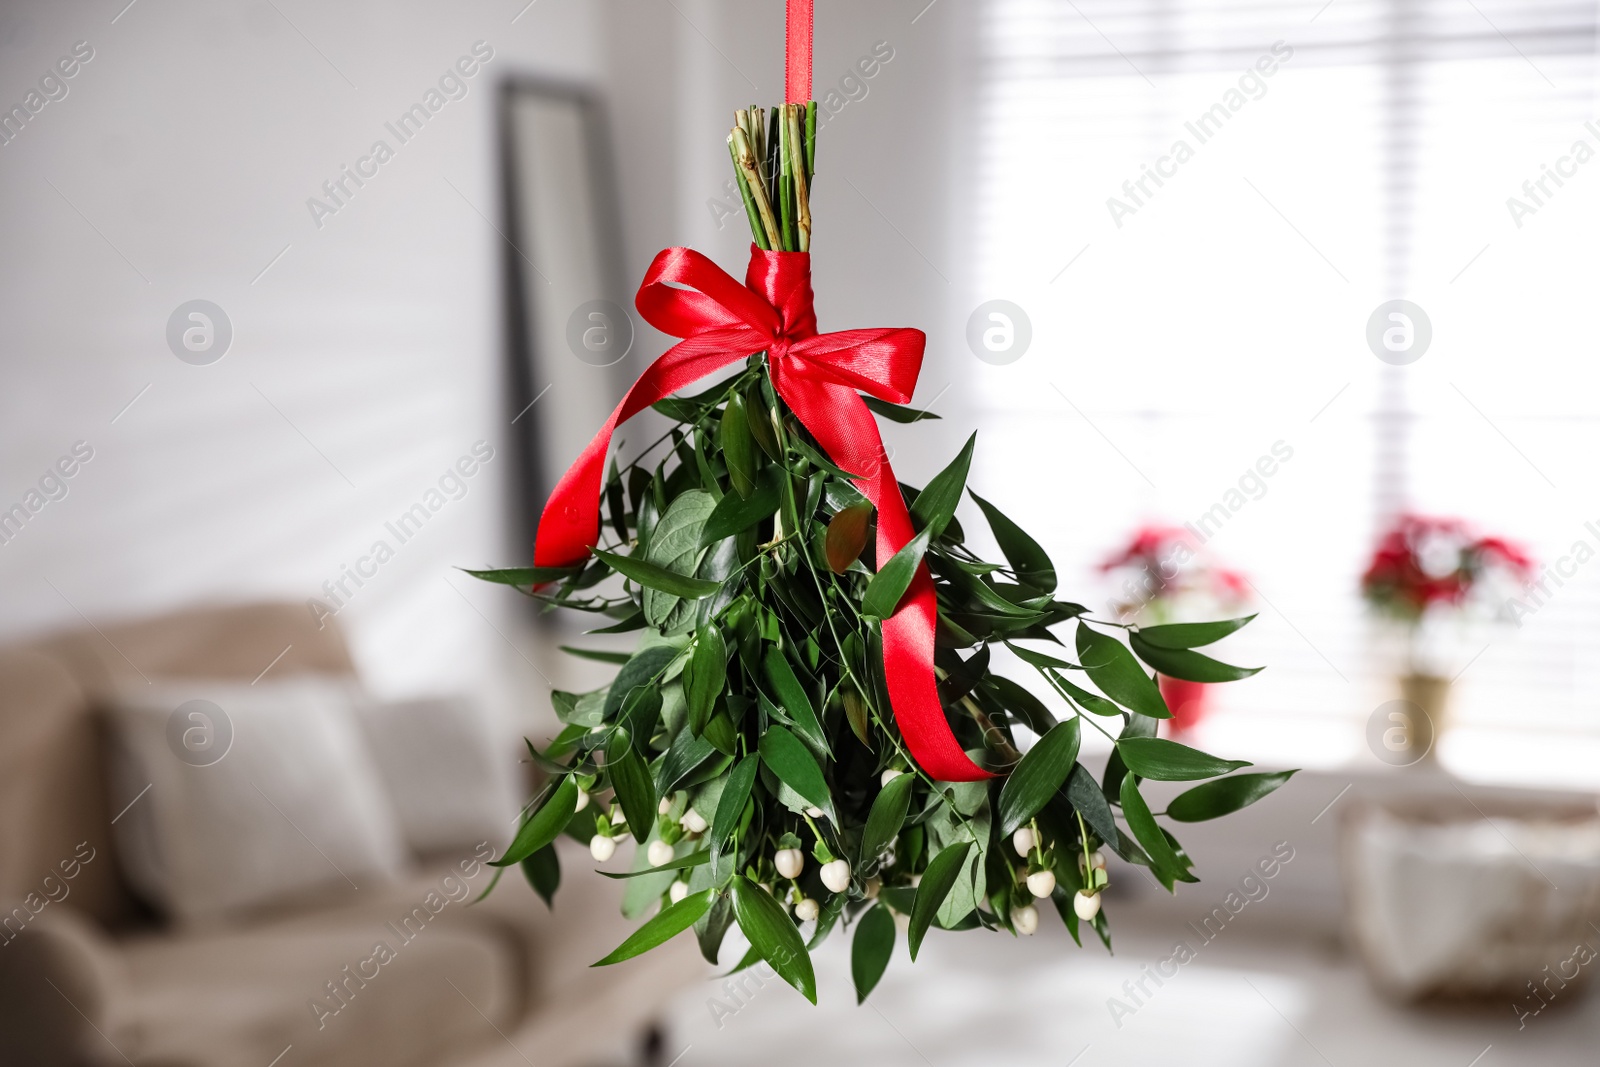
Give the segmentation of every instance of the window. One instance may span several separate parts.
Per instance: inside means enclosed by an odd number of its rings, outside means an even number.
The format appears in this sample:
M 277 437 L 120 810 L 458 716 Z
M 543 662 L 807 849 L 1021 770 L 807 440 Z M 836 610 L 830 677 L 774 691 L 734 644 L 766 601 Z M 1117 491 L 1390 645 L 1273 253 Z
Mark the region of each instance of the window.
M 1015 363 L 980 368 L 975 386 L 986 425 L 979 478 L 1046 542 L 1071 588 L 1100 588 L 1093 564 L 1141 521 L 1196 522 L 1216 555 L 1252 575 L 1262 618 L 1223 647 L 1232 661 L 1269 664 L 1266 674 L 1225 689 L 1201 740 L 1267 760 L 1340 763 L 1361 755 L 1366 718 L 1394 693 L 1385 635 L 1366 620 L 1355 586 L 1378 527 L 1400 508 L 1458 515 L 1526 544 L 1552 565 L 1586 541 L 1596 558 L 1567 564 L 1520 625 L 1463 636 L 1446 763 L 1473 774 L 1495 759 L 1569 752 L 1568 779 L 1592 781 L 1600 734 L 1600 526 L 1600 507 L 1587 466 L 1600 440 L 1600 387 L 1588 311 L 1596 290 L 1595 213 L 1600 201 L 1600 122 L 1594 123 L 1595 4 L 1550 0 L 1339 0 L 1267 5 L 1215 0 L 988 0 L 982 29 L 975 301 L 1009 299 L 1030 316 L 1032 347 Z M 1406 367 L 1380 362 L 1365 340 L 1373 309 L 1396 297 L 1420 304 L 1433 328 L 1430 349 Z M 1268 478 L 1244 478 L 1277 444 L 1293 452 Z

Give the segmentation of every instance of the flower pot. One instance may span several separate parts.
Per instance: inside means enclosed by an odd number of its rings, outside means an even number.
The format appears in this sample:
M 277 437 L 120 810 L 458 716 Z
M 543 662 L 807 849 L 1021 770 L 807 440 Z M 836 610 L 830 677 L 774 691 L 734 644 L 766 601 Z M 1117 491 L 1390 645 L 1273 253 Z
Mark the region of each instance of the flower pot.
M 1179 679 L 1161 675 L 1159 679 L 1159 688 L 1164 700 L 1172 714 L 1170 726 L 1173 733 L 1183 733 L 1193 728 L 1205 715 L 1210 708 L 1210 684 Z
M 1399 678 L 1401 699 L 1410 705 L 1409 725 L 1396 736 L 1396 740 L 1408 751 L 1422 754 L 1422 758 L 1432 759 L 1436 757 L 1437 741 L 1447 725 L 1451 681 L 1446 678 L 1412 672 Z

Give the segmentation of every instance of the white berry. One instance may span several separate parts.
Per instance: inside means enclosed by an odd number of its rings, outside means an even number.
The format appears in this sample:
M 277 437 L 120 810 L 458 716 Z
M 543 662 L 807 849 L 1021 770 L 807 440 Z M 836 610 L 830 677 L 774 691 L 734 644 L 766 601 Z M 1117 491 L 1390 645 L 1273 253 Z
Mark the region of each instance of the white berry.
M 1080 890 L 1074 898 L 1074 910 L 1080 920 L 1087 921 L 1092 921 L 1098 914 L 1101 908 L 1101 899 L 1099 895 Z
M 849 887 L 851 879 L 851 870 L 847 861 L 842 859 L 836 859 L 823 865 L 820 871 L 821 882 L 832 892 L 838 893 L 844 891 Z
M 671 809 L 673 801 L 671 795 L 669 795 L 661 798 L 658 804 L 658 814 L 663 815 L 667 815 Z
M 808 897 L 801 900 L 794 906 L 794 916 L 802 922 L 816 920 L 820 912 L 820 905 L 816 900 Z
M 813 819 L 822 818 L 825 814 L 823 810 L 817 807 L 814 806 L 806 808 L 805 812 L 806 816 Z
M 672 861 L 675 855 L 675 851 L 672 845 L 659 839 L 650 844 L 647 853 L 649 865 L 656 868 Z
M 575 807 L 575 812 L 584 810 L 588 805 L 590 798 L 588 793 L 584 790 L 580 788 L 577 792 Z
M 691 807 L 680 820 L 680 824 L 687 832 L 695 834 L 702 833 L 707 830 L 708 824 L 704 817 Z
M 616 806 L 612 811 L 610 815 L 610 821 L 614 827 L 622 825 L 626 822 L 626 815 L 620 806 Z
M 881 776 L 880 784 L 885 787 L 894 779 L 904 773 L 903 771 L 891 768 L 884 771 Z
M 1028 875 L 1026 882 L 1029 892 L 1036 898 L 1045 898 L 1050 896 L 1056 885 L 1056 878 L 1051 870 L 1042 870 Z
M 793 879 L 798 877 L 804 868 L 804 855 L 798 848 L 779 849 L 774 856 L 774 864 L 778 874 L 785 879 Z
M 1012 845 L 1017 854 L 1022 857 L 1027 857 L 1034 848 L 1036 841 L 1036 837 L 1033 830 L 1028 827 L 1022 827 L 1015 831 L 1012 837 Z
M 1105 869 L 1107 865 L 1106 859 L 1104 855 L 1101 851 L 1097 850 L 1091 853 L 1090 862 L 1095 869 Z M 1085 870 L 1085 864 L 1083 856 L 1080 854 L 1077 858 L 1078 867 L 1081 873 Z
M 687 883 L 680 881 L 674 881 L 669 888 L 668 894 L 671 902 L 676 903 L 682 900 L 687 896 L 689 889 Z
M 1038 930 L 1039 918 L 1036 908 L 1031 905 L 1025 905 L 1018 908 L 1014 908 L 1011 913 L 1012 925 L 1017 933 L 1024 936 L 1031 936 Z
M 591 854 L 596 862 L 604 863 L 612 857 L 616 849 L 616 840 L 596 833 L 591 839 L 589 846 Z

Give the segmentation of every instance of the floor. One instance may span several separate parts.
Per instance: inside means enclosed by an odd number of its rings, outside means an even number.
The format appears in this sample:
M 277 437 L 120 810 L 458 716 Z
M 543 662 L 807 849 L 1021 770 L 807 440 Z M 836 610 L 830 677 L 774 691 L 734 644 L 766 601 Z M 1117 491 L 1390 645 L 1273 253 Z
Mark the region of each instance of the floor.
M 1097 945 L 1079 950 L 1052 918 L 1032 940 L 987 933 L 931 934 L 914 966 L 900 942 L 888 974 L 864 1007 L 855 1006 L 846 940 L 834 938 L 816 956 L 820 1005 L 814 1008 L 777 979 L 738 997 L 717 983 L 683 994 L 670 1015 L 665 1061 L 680 1067 L 813 1067 L 818 1063 L 898 1067 L 1094 1067 L 1178 1063 L 1188 1067 L 1497 1067 L 1594 1065 L 1600 1057 L 1600 1000 L 1572 991 L 1520 1024 L 1512 1003 L 1424 1011 L 1394 1005 L 1375 993 L 1335 937 L 1307 938 L 1291 930 L 1227 929 L 1207 944 L 1169 917 L 1123 917 L 1114 958 Z M 1159 986 L 1146 976 L 1142 993 L 1134 982 L 1171 955 L 1180 936 L 1199 950 Z

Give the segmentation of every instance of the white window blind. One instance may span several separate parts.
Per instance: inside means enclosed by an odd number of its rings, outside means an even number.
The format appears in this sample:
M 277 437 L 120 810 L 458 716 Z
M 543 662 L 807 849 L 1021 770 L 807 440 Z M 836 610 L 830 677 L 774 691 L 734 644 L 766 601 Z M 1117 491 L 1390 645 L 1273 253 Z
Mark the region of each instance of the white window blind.
M 1210 733 L 1217 744 L 1254 746 L 1258 758 L 1343 760 L 1361 753 L 1366 719 L 1391 693 L 1392 660 L 1361 609 L 1356 584 L 1379 525 L 1401 507 L 1457 515 L 1524 543 L 1552 564 L 1584 538 L 1597 554 L 1517 628 L 1463 635 L 1458 653 L 1457 730 L 1445 755 L 1467 761 L 1559 735 L 1600 740 L 1600 492 L 1588 468 L 1600 427 L 1592 304 L 1600 181 L 1600 124 L 1595 119 L 1595 4 L 1549 0 L 1341 0 L 1278 4 L 1215 0 L 987 0 L 982 18 L 975 300 L 1010 299 L 1031 317 L 1033 346 L 1018 362 L 979 369 L 975 394 L 986 419 L 983 483 L 1003 489 L 1025 527 L 1041 531 L 1071 589 L 1099 588 L 1093 564 L 1141 521 L 1204 523 L 1208 550 L 1252 575 L 1262 619 L 1222 647 L 1235 662 L 1269 663 L 1269 672 L 1224 690 Z M 1394 297 L 1416 301 L 1432 320 L 1432 347 L 1409 367 L 1382 364 L 1364 340 L 1369 314 Z M 1246 474 L 1280 441 L 1294 452 L 1269 478 Z M 1514 220 L 1506 200 L 1516 195 L 1534 209 Z M 1569 159 L 1582 139 L 1598 158 Z

